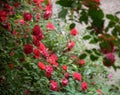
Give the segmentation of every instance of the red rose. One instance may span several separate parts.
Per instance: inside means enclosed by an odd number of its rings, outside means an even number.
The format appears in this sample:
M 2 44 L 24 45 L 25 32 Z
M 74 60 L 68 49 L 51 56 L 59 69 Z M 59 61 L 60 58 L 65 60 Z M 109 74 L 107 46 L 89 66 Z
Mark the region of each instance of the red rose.
M 40 2 L 44 2 L 44 0 L 33 0 L 34 3 L 39 4 Z
M 41 70 L 45 70 L 46 67 L 44 63 L 40 62 L 38 62 L 38 66 Z
M 36 18 L 36 20 L 37 22 L 40 18 L 40 13 L 38 13 L 35 18 Z M 36 8 L 36 10 L 37 10 L 37 9 Z
M 80 73 L 76 72 L 74 72 L 73 75 L 74 79 L 80 81 L 82 80 L 82 77 Z
M 57 68 L 59 66 L 58 62 L 54 62 L 56 63 L 52 65 Z
M 11 51 L 9 55 L 12 56 L 14 56 L 14 51 Z
M 46 66 L 46 75 L 49 79 L 50 78 L 53 72 L 53 70 L 52 66 Z
M 53 70 L 52 66 L 48 66 L 50 65 L 46 66 L 46 72 L 51 73 L 53 72 Z
M 20 21 L 19 19 L 19 23 L 23 25 L 25 24 L 25 21 L 21 19 Z
M 25 88 L 24 94 L 26 95 L 30 94 L 30 90 L 26 89 Z
M 39 58 L 40 57 L 40 53 L 39 49 L 34 49 L 33 52 L 36 58 Z
M 14 69 L 14 64 L 12 63 L 10 64 L 8 64 L 8 65 L 10 69 Z
M 50 89 L 54 91 L 56 91 L 58 89 L 58 85 L 57 82 L 56 82 L 53 80 L 51 80 L 50 83 Z
M 14 5 L 17 9 L 20 5 L 18 2 L 15 2 Z
M 50 21 L 46 26 L 47 29 L 51 30 L 55 30 L 55 27 L 54 26 Z
M 33 35 L 35 35 L 36 36 L 40 34 L 41 30 L 39 25 L 35 25 L 33 29 Z
M 58 57 L 55 53 L 50 56 L 53 57 L 57 62 L 58 58 Z
M 70 32 L 70 35 L 76 36 L 78 32 L 77 31 L 74 27 Z
M 8 12 L 3 10 L 0 10 L 0 21 L 5 22 L 6 21 L 8 16 Z
M 14 29 L 12 33 L 14 36 L 18 34 L 19 33 L 15 30 Z
M 45 46 L 41 41 L 39 47 L 40 51 L 46 51 L 46 47 Z
M 69 81 L 65 78 L 62 79 L 62 84 L 63 86 L 67 86 L 68 82 Z
M 68 79 L 69 77 L 69 73 L 68 72 L 64 74 L 64 77 Z
M 82 82 L 81 87 L 84 92 L 88 87 L 87 83 L 86 82 Z
M 44 15 L 44 19 L 47 20 L 51 17 L 52 13 L 52 5 L 47 5 L 45 11 Z
M 24 15 L 23 16 L 25 21 L 31 21 L 32 17 L 33 16 L 29 13 L 24 13 Z
M 102 95 L 103 94 L 102 90 L 98 89 L 95 91 L 98 92 L 98 95 Z
M 12 11 L 13 9 L 13 7 L 8 4 L 5 4 L 4 6 L 7 10 Z
M 47 50 L 45 46 L 42 42 L 40 42 L 39 49 L 40 49 L 40 53 L 44 55 L 46 57 L 50 56 L 49 55 L 47 52 Z
M 9 23 L 5 23 L 4 22 L 3 27 L 9 31 L 11 30 L 11 24 Z
M 53 65 L 57 63 L 55 62 L 59 59 L 58 58 L 56 54 L 53 54 L 47 58 L 47 62 L 48 62 Z
M 62 67 L 63 70 L 67 71 L 67 67 L 68 66 L 64 65 Z
M 85 60 L 81 59 L 83 60 L 79 60 L 79 64 L 82 65 L 86 64 L 85 63 Z
M 49 78 L 52 76 L 52 73 L 46 72 L 46 77 Z
M 37 40 L 36 36 L 33 36 L 33 44 L 38 47 L 40 46 L 40 42 L 41 41 Z
M 68 43 L 68 49 L 71 50 L 75 45 L 75 43 L 76 42 L 72 41 Z
M 24 45 L 24 52 L 25 54 L 29 54 L 33 52 L 33 46 L 31 44 L 28 44 Z
M 42 32 L 41 32 L 36 36 L 37 40 L 41 41 L 39 40 L 41 40 L 45 37 L 44 36 Z
M 113 65 L 115 61 L 115 55 L 113 53 L 109 53 L 107 54 L 106 54 L 103 60 L 103 63 L 105 66 L 109 66 L 108 67 Z
M 42 40 L 44 36 L 42 32 L 42 30 L 41 30 L 39 25 L 35 25 L 32 31 L 34 31 L 32 33 L 36 38 L 36 40 Z

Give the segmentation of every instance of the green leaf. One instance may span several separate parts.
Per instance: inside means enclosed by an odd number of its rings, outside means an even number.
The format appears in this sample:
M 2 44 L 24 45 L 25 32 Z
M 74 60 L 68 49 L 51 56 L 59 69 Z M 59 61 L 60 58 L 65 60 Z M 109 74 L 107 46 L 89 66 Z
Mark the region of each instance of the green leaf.
M 111 14 L 107 14 L 106 17 L 111 20 L 115 19 L 113 18 L 115 17 Z
M 110 52 L 112 48 L 109 42 L 105 41 L 106 42 L 103 42 L 99 44 L 101 49 L 107 49 L 108 52 Z
M 81 15 L 79 19 L 79 20 L 80 23 L 85 22 L 83 23 L 88 24 L 88 15 L 86 11 L 84 10 L 79 14 Z
M 82 54 L 78 57 L 81 59 L 85 59 L 87 56 L 87 54 L 83 53 L 85 54 Z
M 104 18 L 104 14 L 102 10 L 99 9 L 99 10 L 94 9 L 90 8 L 88 12 L 88 13 L 93 20 L 96 19 L 96 20 L 99 19 L 103 19 Z
M 98 57 L 92 54 L 91 53 L 90 58 L 92 61 L 96 61 L 98 58 Z
M 119 22 L 120 20 L 118 17 L 111 14 L 107 14 L 106 17 L 107 18 L 112 21 Z
M 97 30 L 97 31 L 102 32 L 104 25 L 104 20 L 100 19 L 93 19 L 92 26 L 93 26 L 98 29 Z
M 61 18 L 65 18 L 68 12 L 66 8 L 65 10 L 64 8 L 59 12 L 58 17 Z
M 73 24 L 70 24 L 70 30 L 74 28 L 76 24 L 75 23 L 71 23 Z
M 98 40 L 97 38 L 93 38 L 92 41 L 91 39 L 89 43 L 94 44 L 95 44 L 99 41 Z
M 73 2 L 75 1 L 72 0 L 59 0 L 55 3 L 58 4 L 64 7 L 71 7 Z
M 91 52 L 92 54 L 92 51 L 87 49 L 86 51 L 85 49 L 86 52 L 90 54 Z
M 91 38 L 91 36 L 90 35 L 86 35 L 82 38 L 85 40 L 87 40 Z
M 110 21 L 108 25 L 109 28 L 114 27 L 116 23 L 112 21 Z
M 100 51 L 94 48 L 92 50 L 96 55 L 100 56 L 102 54 L 99 52 Z

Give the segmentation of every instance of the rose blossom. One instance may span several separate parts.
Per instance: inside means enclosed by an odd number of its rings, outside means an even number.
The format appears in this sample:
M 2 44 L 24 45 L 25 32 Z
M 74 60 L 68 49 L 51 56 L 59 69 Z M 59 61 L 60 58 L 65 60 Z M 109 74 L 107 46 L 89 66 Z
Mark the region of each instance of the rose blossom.
M 80 73 L 76 72 L 74 72 L 73 75 L 74 79 L 80 81 L 82 80 L 82 77 Z
M 103 63 L 105 66 L 109 66 L 108 67 L 113 65 L 115 61 L 115 55 L 112 53 L 107 53 L 109 54 L 105 54 L 105 58 L 103 59 Z
M 65 78 L 62 79 L 62 84 L 63 86 L 67 86 L 68 82 L 69 81 Z
M 39 4 L 40 2 L 44 2 L 44 0 L 33 0 L 34 3 Z
M 46 65 L 46 75 L 49 79 L 50 78 L 53 72 L 53 70 L 52 66 L 48 65 L 47 67 Z
M 62 67 L 63 70 L 67 71 L 67 67 L 68 66 L 64 65 Z
M 79 60 L 79 63 L 81 66 L 85 64 L 85 60 L 81 59 L 83 60 Z
M 70 41 L 68 44 L 68 49 L 70 50 L 75 46 L 75 42 L 74 41 Z
M 52 80 L 50 82 L 50 89 L 54 91 L 56 91 L 58 88 L 58 83 L 56 81 Z
M 34 49 L 33 52 L 35 57 L 38 58 L 40 57 L 40 53 L 39 49 Z
M 55 62 L 59 59 L 58 58 L 56 54 L 54 54 L 50 55 L 47 59 L 47 63 L 48 62 L 53 65 L 57 63 Z
M 32 17 L 33 16 L 29 13 L 24 13 L 24 15 L 23 16 L 25 21 L 31 21 Z
M 52 13 L 52 5 L 50 4 L 46 6 L 44 15 L 44 19 L 47 20 L 51 17 Z
M 4 23 L 3 26 L 3 27 L 9 31 L 10 31 L 11 27 L 11 24 L 7 22 L 8 23 Z
M 39 25 L 35 25 L 32 31 L 32 34 L 37 36 L 37 34 L 38 36 L 41 31 L 40 26 Z
M 70 31 L 70 35 L 76 36 L 78 32 L 77 32 L 76 28 L 74 28 Z
M 25 54 L 29 54 L 33 52 L 33 46 L 31 44 L 28 44 L 24 45 L 24 52 Z
M 45 70 L 46 67 L 44 63 L 40 62 L 38 62 L 38 66 L 41 70 Z
M 35 46 L 39 47 L 40 45 L 40 41 L 35 37 L 37 36 L 33 36 L 33 41 L 32 41 Z
M 69 77 L 69 73 L 67 71 L 64 75 L 64 77 L 68 79 Z
M 8 16 L 8 12 L 4 10 L 0 10 L 0 21 L 5 22 L 6 21 Z
M 19 23 L 23 25 L 25 24 L 25 21 L 21 19 L 20 21 L 19 19 Z
M 55 30 L 55 27 L 54 26 L 50 21 L 46 26 L 47 29 L 51 30 Z
M 87 83 L 86 82 L 82 82 L 81 87 L 84 92 L 88 87 Z

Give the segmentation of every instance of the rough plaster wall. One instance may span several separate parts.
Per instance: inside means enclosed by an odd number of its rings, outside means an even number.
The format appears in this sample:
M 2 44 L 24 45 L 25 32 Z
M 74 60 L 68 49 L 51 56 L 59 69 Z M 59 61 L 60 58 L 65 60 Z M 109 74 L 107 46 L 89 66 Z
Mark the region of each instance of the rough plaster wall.
M 120 0 L 101 0 L 101 7 L 104 11 L 106 13 L 110 13 L 114 14 L 115 12 L 120 11 Z

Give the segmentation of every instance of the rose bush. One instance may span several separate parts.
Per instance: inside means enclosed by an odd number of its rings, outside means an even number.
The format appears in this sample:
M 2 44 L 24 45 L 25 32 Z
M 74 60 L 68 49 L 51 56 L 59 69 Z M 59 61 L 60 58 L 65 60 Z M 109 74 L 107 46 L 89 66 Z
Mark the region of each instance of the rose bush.
M 100 52 L 95 49 L 91 51 L 83 48 L 84 45 L 78 37 L 78 32 L 73 23 L 69 28 L 67 23 L 62 29 L 59 24 L 58 19 L 52 18 L 52 2 L 49 0 L 7 0 L 3 1 L 0 1 L 1 6 L 0 7 L 0 53 L 0 94 L 3 95 L 10 95 L 8 94 L 15 95 L 74 95 L 72 94 L 79 95 L 86 95 L 86 94 L 90 95 L 102 93 L 109 94 L 109 88 L 105 82 L 109 79 L 105 77 L 107 76 L 107 72 L 102 64 L 102 57 L 98 58 L 92 53 L 98 54 L 96 55 L 101 55 Z M 64 3 L 63 0 L 58 0 L 58 3 L 69 7 L 73 2 L 74 4 L 73 0 L 66 0 Z M 115 58 L 114 60 L 114 56 L 111 52 L 110 55 L 106 54 L 105 59 L 109 60 L 113 65 Z M 76 11 L 80 8 L 70 6 L 72 11 Z M 81 4 L 86 5 L 87 0 L 84 3 L 80 0 Z M 102 27 L 96 26 L 94 28 L 95 30 Z M 95 59 L 99 59 L 100 61 L 91 62 Z M 91 18 L 95 18 L 97 17 L 90 14 Z M 100 34 L 98 30 L 96 30 L 96 34 Z M 89 54 L 93 54 L 90 57 L 89 59 Z M 97 10 L 95 10 L 89 10 L 93 12 Z M 103 35 L 102 33 L 102 37 L 107 38 Z M 99 2 L 98 0 L 94 2 Z M 103 78 L 100 80 L 101 76 Z M 80 44 L 82 45 L 80 48 Z M 84 56 L 88 55 L 87 57 Z M 106 63 L 106 61 L 103 62 Z

